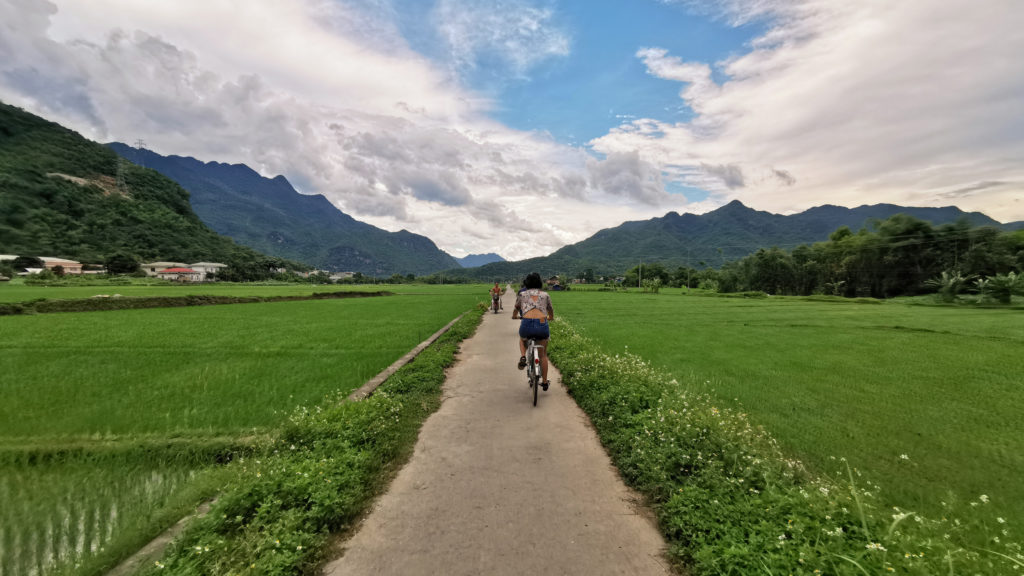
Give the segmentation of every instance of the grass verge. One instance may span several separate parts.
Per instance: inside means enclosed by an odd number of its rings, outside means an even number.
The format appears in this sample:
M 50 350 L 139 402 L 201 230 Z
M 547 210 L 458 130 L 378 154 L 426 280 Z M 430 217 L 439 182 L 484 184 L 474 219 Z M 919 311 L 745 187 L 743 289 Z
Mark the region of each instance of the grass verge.
M 300 408 L 292 414 L 278 436 L 253 455 L 232 464 L 238 475 L 222 492 L 208 515 L 193 522 L 160 560 L 143 573 L 263 575 L 313 574 L 323 559 L 329 534 L 343 530 L 354 521 L 382 488 L 390 473 L 410 454 L 423 420 L 438 407 L 446 369 L 453 361 L 459 342 L 474 332 L 483 312 L 482 306 L 469 313 L 415 359 L 388 379 L 371 397 L 359 402 L 343 402 L 344 396 L 311 408 Z
M 968 503 L 945 501 L 942 517 L 933 520 L 911 511 L 885 507 L 877 486 L 841 460 L 834 461 L 834 475 L 812 475 L 797 461 L 786 458 L 771 435 L 752 425 L 744 414 L 719 406 L 711 396 L 693 392 L 700 383 L 681 383 L 632 354 L 607 355 L 564 320 L 552 324 L 551 357 L 560 368 L 566 387 L 589 416 L 625 481 L 645 495 L 655 509 L 673 559 L 693 574 L 915 574 L 1019 574 L 1024 567 L 1024 555 L 1017 537 L 986 495 Z

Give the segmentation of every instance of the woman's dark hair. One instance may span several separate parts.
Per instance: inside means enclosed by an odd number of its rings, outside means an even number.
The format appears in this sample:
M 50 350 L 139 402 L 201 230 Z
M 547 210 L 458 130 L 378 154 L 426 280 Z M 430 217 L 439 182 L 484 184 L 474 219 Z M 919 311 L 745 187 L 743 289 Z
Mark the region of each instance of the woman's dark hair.
M 528 289 L 539 289 L 543 287 L 543 283 L 540 276 L 538 272 L 534 272 L 527 275 L 523 282 L 524 286 Z

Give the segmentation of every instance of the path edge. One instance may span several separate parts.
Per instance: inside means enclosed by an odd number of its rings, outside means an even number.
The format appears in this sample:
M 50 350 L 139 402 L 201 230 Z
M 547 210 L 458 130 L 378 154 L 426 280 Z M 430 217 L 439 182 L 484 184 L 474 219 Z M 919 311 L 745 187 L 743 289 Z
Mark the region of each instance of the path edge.
M 458 316 L 410 351 L 349 395 L 347 399 L 351 401 L 359 401 L 369 396 L 394 373 L 417 357 L 420 353 L 444 334 L 457 322 L 466 315 L 466 311 Z

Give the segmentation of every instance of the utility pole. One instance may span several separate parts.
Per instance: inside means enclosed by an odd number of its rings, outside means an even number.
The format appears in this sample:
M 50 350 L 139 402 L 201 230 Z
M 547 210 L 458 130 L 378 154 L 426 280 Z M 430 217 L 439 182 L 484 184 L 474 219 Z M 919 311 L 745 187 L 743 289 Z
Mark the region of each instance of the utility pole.
M 687 255 L 687 293 L 689 294 L 690 290 L 691 276 L 692 267 L 691 260 L 691 250 L 688 246 Z
M 640 263 L 638 269 L 638 289 L 642 288 L 641 287 L 642 275 L 642 260 L 641 258 Z
M 144 164 L 141 153 L 145 146 L 145 141 L 141 139 L 136 139 L 134 148 L 138 151 L 134 155 L 136 159 L 136 163 L 140 166 L 145 167 Z

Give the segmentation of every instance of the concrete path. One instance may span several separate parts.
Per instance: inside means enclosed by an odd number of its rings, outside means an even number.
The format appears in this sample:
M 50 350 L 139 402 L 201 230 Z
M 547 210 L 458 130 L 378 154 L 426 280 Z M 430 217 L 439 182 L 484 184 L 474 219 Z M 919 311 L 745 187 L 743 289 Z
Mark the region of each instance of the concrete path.
M 664 543 L 648 513 L 640 509 L 637 496 L 624 486 L 581 410 L 561 386 L 560 377 L 553 367 L 549 375 L 552 385 L 534 408 L 524 372 L 516 369 L 518 321 L 510 321 L 515 295 L 508 291 L 501 314 L 487 313 L 476 335 L 466 340 L 445 384 L 443 405 L 424 424 L 412 457 L 350 540 L 343 544 L 344 555 L 326 566 L 325 575 L 558 575 L 671 575 L 663 555 Z

